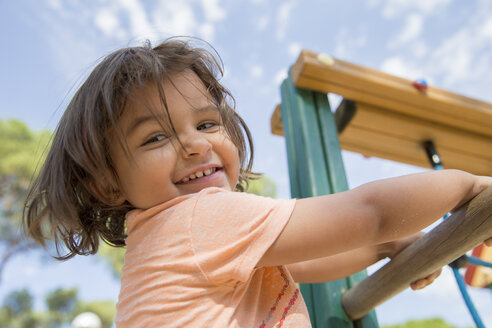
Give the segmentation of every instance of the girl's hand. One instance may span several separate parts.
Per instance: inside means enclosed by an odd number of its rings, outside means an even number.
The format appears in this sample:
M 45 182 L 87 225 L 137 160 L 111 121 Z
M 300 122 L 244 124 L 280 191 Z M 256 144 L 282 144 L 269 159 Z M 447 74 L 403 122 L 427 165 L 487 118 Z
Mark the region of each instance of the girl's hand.
M 484 244 L 487 246 L 492 247 L 492 238 L 490 238 L 486 240 L 485 239 Z
M 392 258 L 425 234 L 422 231 L 411 236 L 394 241 L 387 244 L 389 246 L 390 251 L 387 256 L 390 258 Z M 441 273 L 443 269 L 439 269 L 429 275 L 410 284 L 411 290 L 419 290 L 424 288 L 431 284 Z M 492 243 L 492 238 L 488 240 Z
M 422 279 L 420 279 L 412 283 L 411 284 L 410 286 L 412 290 L 419 290 L 424 288 L 431 284 L 441 273 L 442 271 L 442 269 L 440 269 Z

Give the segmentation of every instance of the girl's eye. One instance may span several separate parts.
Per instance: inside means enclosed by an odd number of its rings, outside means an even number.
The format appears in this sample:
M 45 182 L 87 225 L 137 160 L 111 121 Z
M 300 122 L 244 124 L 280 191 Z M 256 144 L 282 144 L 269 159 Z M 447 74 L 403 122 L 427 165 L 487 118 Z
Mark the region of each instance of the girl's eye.
M 217 126 L 218 124 L 215 122 L 207 122 L 200 124 L 197 128 L 198 131 L 212 128 Z
M 166 139 L 166 136 L 160 134 L 151 137 L 146 141 L 145 141 L 143 145 L 147 145 L 153 143 L 162 141 Z

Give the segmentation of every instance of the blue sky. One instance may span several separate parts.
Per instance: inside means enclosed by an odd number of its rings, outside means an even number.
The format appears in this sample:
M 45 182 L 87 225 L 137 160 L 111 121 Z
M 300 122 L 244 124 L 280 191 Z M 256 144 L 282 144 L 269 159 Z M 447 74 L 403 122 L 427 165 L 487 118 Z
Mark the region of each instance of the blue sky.
M 99 58 L 120 47 L 139 44 L 146 39 L 157 41 L 173 35 L 194 35 L 208 40 L 220 52 L 225 68 L 224 83 L 236 97 L 238 109 L 253 132 L 256 147 L 255 168 L 277 181 L 279 197 L 289 197 L 288 177 L 283 139 L 270 134 L 269 119 L 274 107 L 279 101 L 279 85 L 302 48 L 328 53 L 338 58 L 411 79 L 425 78 L 429 84 L 492 103 L 492 2 L 485 0 L 378 0 L 356 1 L 330 0 L 235 0 L 153 0 L 101 0 L 97 1 L 67 0 L 18 0 L 0 2 L 0 35 L 3 42 L 0 54 L 0 119 L 14 118 L 24 121 L 33 129 L 54 128 L 71 95 Z M 13 289 L 27 286 L 40 298 L 51 288 L 78 286 L 82 297 L 89 300 L 117 298 L 118 285 L 104 265 L 95 257 L 78 258 L 62 263 L 56 263 L 36 253 L 19 257 L 8 266 L 0 286 L 0 298 Z M 421 292 L 405 292 L 380 307 L 377 312 L 380 322 L 386 324 L 400 322 L 407 319 L 440 316 L 452 323 L 463 326 L 473 325 L 447 269 L 437 283 Z M 350 187 L 354 187 L 371 180 L 415 172 L 423 169 L 376 159 L 368 159 L 358 154 L 343 152 Z M 473 296 L 486 324 L 492 326 L 492 292 L 473 290 Z

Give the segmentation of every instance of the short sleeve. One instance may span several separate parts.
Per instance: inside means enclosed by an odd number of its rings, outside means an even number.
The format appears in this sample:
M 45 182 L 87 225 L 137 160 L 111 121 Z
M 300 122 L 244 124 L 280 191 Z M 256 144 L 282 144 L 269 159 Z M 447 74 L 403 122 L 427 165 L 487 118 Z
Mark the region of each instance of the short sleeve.
M 295 204 L 295 200 L 274 199 L 246 193 L 230 192 L 214 188 L 203 192 L 197 197 L 191 220 L 190 230 L 190 240 L 195 260 L 201 272 L 208 280 L 220 283 L 234 283 L 238 281 L 247 281 L 259 260 L 279 236 L 289 219 Z

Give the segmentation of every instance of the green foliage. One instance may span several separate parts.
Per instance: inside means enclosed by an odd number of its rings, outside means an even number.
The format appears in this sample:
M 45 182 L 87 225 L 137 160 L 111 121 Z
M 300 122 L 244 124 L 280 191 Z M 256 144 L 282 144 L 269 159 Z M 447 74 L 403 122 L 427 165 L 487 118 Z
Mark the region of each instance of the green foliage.
M 43 160 L 42 151 L 46 148 L 49 143 L 51 133 L 47 130 L 39 132 L 34 132 L 28 129 L 26 125 L 18 121 L 12 120 L 7 121 L 0 121 L 0 244 L 2 252 L 0 256 L 0 278 L 6 264 L 12 257 L 38 246 L 32 240 L 25 239 L 21 228 L 23 204 L 26 197 L 30 180 L 34 176 L 37 165 Z
M 101 320 L 103 328 L 108 328 L 112 325 L 114 317 L 116 313 L 115 303 L 111 301 L 99 301 L 97 302 L 78 302 L 77 306 L 73 312 L 74 317 L 79 314 L 85 312 L 91 312 L 96 314 Z
M 68 289 L 64 289 L 58 288 L 48 294 L 45 300 L 49 310 L 55 312 L 63 313 L 64 314 L 69 313 L 73 311 L 78 301 L 77 298 L 77 288 Z
M 77 315 L 83 312 L 92 312 L 99 316 L 104 328 L 110 328 L 113 323 L 113 319 L 115 315 L 115 304 L 111 301 L 107 301 L 85 302 L 78 299 L 77 288 L 63 290 L 59 288 L 48 293 L 45 299 L 48 310 L 40 312 L 33 311 L 32 307 L 33 299 L 26 289 L 12 292 L 5 297 L 3 305 L 0 309 L 0 327 L 19 328 L 56 328 L 67 327 Z
M 262 196 L 271 197 L 273 197 L 272 198 L 276 196 L 276 185 L 274 181 L 269 178 L 265 176 L 263 176 L 259 179 L 253 180 L 249 180 L 248 183 L 248 188 L 245 190 L 246 192 Z
M 33 301 L 31 296 L 27 289 L 23 289 L 18 291 L 14 291 L 8 294 L 4 302 L 4 307 L 7 311 L 9 313 L 13 316 L 17 316 L 23 312 L 27 312 L 31 311 Z
M 14 176 L 23 179 L 30 179 L 42 157 L 41 156 L 42 151 L 46 148 L 50 139 L 51 132 L 47 130 L 36 132 L 29 130 L 27 126 L 23 123 L 15 120 L 10 120 L 6 121 L 0 121 L 0 176 Z
M 121 270 L 123 266 L 124 260 L 125 248 L 118 247 L 114 247 L 102 242 L 98 250 L 98 254 L 109 266 L 115 278 L 118 278 L 121 274 Z
M 456 328 L 458 327 L 454 326 L 448 324 L 443 320 L 439 318 L 431 318 L 433 319 L 429 319 L 414 321 L 416 320 L 409 321 L 403 324 L 399 325 L 385 326 L 381 328 Z

